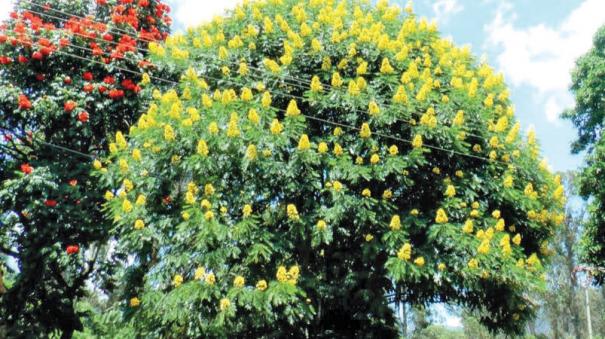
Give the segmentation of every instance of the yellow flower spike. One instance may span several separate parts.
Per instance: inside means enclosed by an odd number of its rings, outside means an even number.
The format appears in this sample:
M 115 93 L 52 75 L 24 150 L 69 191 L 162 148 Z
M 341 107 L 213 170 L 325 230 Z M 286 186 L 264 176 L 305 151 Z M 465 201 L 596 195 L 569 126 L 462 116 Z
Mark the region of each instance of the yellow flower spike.
M 337 142 L 334 146 L 333 153 L 337 156 L 339 156 L 343 155 L 344 152 L 342 146 L 339 144 Z
M 324 142 L 320 142 L 318 146 L 318 153 L 323 154 L 327 153 L 328 151 L 328 145 Z
M 276 135 L 280 134 L 283 130 L 283 126 L 279 121 L 278 119 L 273 119 L 273 120 L 270 125 L 270 130 L 272 134 Z
M 425 265 L 425 259 L 423 257 L 419 257 L 415 259 L 414 262 L 417 266 L 421 267 Z
M 500 232 L 504 231 L 505 229 L 505 223 L 504 219 L 500 218 L 497 222 L 495 226 L 495 229 Z
M 366 234 L 365 237 L 365 241 L 367 242 L 371 242 L 374 238 L 375 237 L 371 234 Z
M 380 161 L 380 156 L 377 154 L 373 154 L 370 159 L 370 163 L 374 165 L 378 164 Z
M 362 196 L 367 198 L 370 197 L 371 197 L 371 190 L 367 188 L 362 191 Z
M 447 223 L 449 220 L 447 215 L 444 209 L 440 208 L 440 210 L 439 208 L 436 214 L 435 221 L 435 222 L 439 224 Z
M 301 112 L 299 108 L 298 107 L 296 100 L 292 99 L 289 103 L 286 112 L 286 116 L 297 116 L 301 114 Z
M 371 101 L 368 106 L 368 109 L 369 115 L 373 116 L 377 116 L 380 112 L 380 108 L 376 102 L 375 101 Z
M 219 308 L 221 312 L 223 312 L 230 308 L 231 304 L 230 300 L 227 298 L 222 298 L 219 303 Z
M 136 297 L 134 297 L 130 299 L 129 302 L 130 307 L 135 308 L 139 306 L 140 304 L 140 299 Z
M 473 220 L 469 219 L 464 223 L 464 225 L 462 229 L 464 233 L 471 234 L 474 232 L 474 224 Z
M 311 43 L 311 48 L 313 52 L 317 53 L 322 51 L 323 49 L 323 47 L 321 43 L 318 39 L 314 38 Z
M 392 156 L 394 156 L 398 155 L 399 151 L 398 147 L 395 145 L 391 145 L 393 146 L 390 146 L 389 150 L 389 154 Z
M 262 98 L 261 103 L 264 108 L 267 108 L 271 106 L 272 100 L 271 94 L 267 91 L 265 93 L 264 91 Z
M 383 199 L 388 200 L 392 198 L 393 194 L 393 192 L 389 189 L 388 189 L 384 191 L 382 197 Z
M 110 191 L 106 191 L 105 195 L 104 196 L 105 200 L 108 201 L 112 200 L 114 198 L 114 194 Z
M 366 139 L 371 137 L 371 133 L 372 134 L 368 123 L 363 123 L 360 129 L 360 137 Z
M 248 146 L 246 150 L 246 159 L 248 159 L 250 161 L 254 161 L 257 157 L 257 147 L 253 144 L 252 144 Z
M 423 145 L 423 140 L 421 135 L 418 134 L 414 136 L 412 143 L 413 148 L 417 149 L 422 147 Z
M 362 61 L 359 65 L 356 70 L 356 74 L 359 76 L 361 76 L 367 74 L 368 63 L 366 61 Z
M 398 260 L 399 259 L 403 261 L 409 261 L 411 258 L 412 252 L 412 248 L 411 244 L 407 243 L 403 245 L 397 253 Z
M 166 125 L 164 128 L 164 139 L 169 142 L 174 141 L 175 139 L 175 134 L 174 130 L 170 125 Z
M 122 150 L 126 148 L 127 148 L 127 142 L 122 132 L 118 131 L 116 134 L 115 141 L 116 144 L 119 149 Z
M 287 215 L 289 219 L 297 221 L 300 219 L 297 208 L 296 207 L 294 204 L 288 204 L 287 207 Z
M 448 185 L 445 192 L 445 196 L 451 198 L 455 196 L 456 194 L 456 190 L 454 186 L 452 185 Z
M 319 220 L 316 225 L 316 226 L 319 231 L 323 231 L 327 229 L 327 223 L 323 220 Z
M 205 140 L 201 139 L 203 140 L 199 140 L 197 146 L 197 151 L 198 155 L 205 157 L 207 157 L 209 154 L 209 149 L 207 144 Z
M 388 58 L 384 57 L 386 58 L 383 58 L 380 69 L 380 72 L 383 74 L 390 74 L 394 72 L 394 68 L 391 65 Z
M 275 74 L 279 73 L 281 69 L 278 63 L 273 60 L 269 59 L 264 59 L 263 63 L 265 67 L 273 73 Z
M 233 283 L 234 287 L 239 288 L 240 288 L 244 287 L 245 283 L 245 278 L 242 276 L 239 275 L 234 278 L 234 282 Z
M 298 150 L 300 151 L 304 151 L 310 149 L 311 145 L 309 140 L 308 135 L 304 134 L 300 137 L 298 144 Z
M 462 126 L 464 123 L 464 111 L 460 110 L 459 110 L 453 120 L 452 123 L 453 126 Z
M 310 88 L 313 93 L 319 93 L 323 91 L 323 87 L 318 76 L 313 76 L 311 83 Z
M 516 234 L 513 238 L 513 240 L 512 240 L 515 245 L 519 246 L 521 243 L 522 239 L 520 234 Z
M 127 199 L 125 199 L 122 204 L 122 208 L 123 212 L 128 213 L 130 213 L 132 211 L 133 207 L 132 203 Z
M 138 195 L 137 200 L 136 198 L 135 205 L 138 206 L 144 206 L 146 203 L 146 197 L 143 195 Z
M 393 231 L 397 231 L 401 229 L 401 223 L 400 216 L 398 215 L 394 215 L 391 220 L 389 225 L 391 230 Z
M 211 211 L 206 211 L 204 214 L 204 216 L 205 220 L 210 221 L 214 219 L 214 213 Z
M 94 160 L 93 163 L 93 167 L 95 170 L 99 170 L 103 168 L 103 167 L 102 163 L 98 160 Z
M 265 280 L 261 280 L 257 282 L 256 286 L 257 290 L 261 291 L 261 292 L 266 290 L 268 286 L 267 282 Z
M 182 275 L 178 274 L 173 277 L 173 282 L 172 282 L 175 287 L 179 287 L 182 284 L 184 280 Z
M 204 280 L 206 284 L 210 285 L 214 285 L 216 281 L 216 278 L 214 273 L 209 273 L 205 275 Z
M 332 76 L 331 83 L 332 86 L 336 88 L 337 88 L 341 87 L 344 82 L 339 73 L 338 72 L 334 72 Z
M 137 219 L 134 224 L 134 228 L 137 230 L 142 230 L 145 226 L 145 224 L 143 220 L 139 219 Z
M 446 269 L 446 265 L 443 263 L 439 263 L 437 267 L 439 271 L 445 271 Z
M 253 95 L 251 89 L 244 87 L 241 92 L 241 100 L 245 102 L 250 101 L 253 99 Z
M 474 258 L 470 260 L 469 261 L 467 265 L 470 269 L 477 269 L 479 265 L 479 263 L 477 259 Z

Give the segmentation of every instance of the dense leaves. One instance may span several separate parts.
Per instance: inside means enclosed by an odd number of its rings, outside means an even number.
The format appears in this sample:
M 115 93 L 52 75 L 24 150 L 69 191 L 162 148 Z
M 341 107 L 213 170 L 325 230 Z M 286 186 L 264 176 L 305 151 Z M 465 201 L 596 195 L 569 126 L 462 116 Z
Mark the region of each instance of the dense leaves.
M 406 302 L 420 304 L 438 301 L 463 304 L 475 310 L 489 328 L 519 332 L 535 310 L 527 292 L 543 287 L 543 262 L 549 254 L 548 241 L 561 221 L 564 198 L 560 178 L 552 176 L 538 157 L 539 152 L 533 132 L 523 141 L 501 75 L 496 75 L 488 65 L 478 63 L 469 53 L 440 38 L 435 26 L 381 0 L 376 7 L 362 1 L 272 0 L 241 5 L 229 16 L 169 38 L 165 44 L 149 44 L 155 63 L 183 73 L 179 87 L 166 92 L 153 91 L 154 102 L 126 137 L 119 132 L 109 148 L 111 155 L 99 172 L 114 188 L 106 193 L 108 211 L 115 221 L 112 231 L 124 270 L 119 280 L 130 289 L 123 301 L 125 320 L 145 337 L 179 336 L 226 336 L 393 337 L 396 333 L 393 313 L 386 295 L 398 290 Z
M 138 75 L 132 71 L 152 71 L 144 58 L 147 42 L 165 39 L 170 20 L 167 16 L 168 6 L 158 1 L 97 1 L 20 1 L 8 20 L 0 26 L 0 175 L 0 251 L 11 257 L 7 262 L 15 279 L 8 290 L 0 296 L 0 328 L 9 332 L 3 335 L 42 337 L 57 331 L 66 338 L 74 331 L 81 328 L 80 315 L 74 309 L 74 301 L 82 295 L 86 280 L 94 271 L 99 249 L 107 239 L 107 223 L 101 212 L 102 192 L 97 179 L 90 176 L 92 161 L 87 155 L 99 156 L 107 146 L 106 136 L 119 129 L 123 129 L 138 118 L 142 105 Z

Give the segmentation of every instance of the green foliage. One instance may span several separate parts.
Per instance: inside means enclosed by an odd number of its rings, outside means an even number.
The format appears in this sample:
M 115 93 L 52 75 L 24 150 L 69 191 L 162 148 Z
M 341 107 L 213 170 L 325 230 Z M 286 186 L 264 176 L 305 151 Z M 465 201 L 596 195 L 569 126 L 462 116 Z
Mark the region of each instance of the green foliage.
M 99 173 L 111 186 L 106 207 L 115 222 L 110 234 L 117 240 L 115 253 L 125 269 L 115 277 L 123 287 L 124 320 L 145 337 L 184 336 L 233 337 L 242 336 L 391 337 L 396 335 L 393 311 L 387 306 L 386 295 L 400 285 L 406 301 L 417 305 L 435 301 L 464 304 L 481 314 L 481 321 L 492 329 L 520 332 L 535 310 L 524 296 L 543 287 L 543 262 L 547 262 L 547 242 L 562 220 L 563 188 L 538 160 L 539 151 L 533 134 L 521 141 L 503 80 L 488 65 L 478 64 L 469 52 L 439 38 L 435 27 L 381 1 L 376 7 L 361 1 L 342 2 L 273 0 L 240 5 L 230 16 L 168 39 L 165 45 L 150 44 L 156 62 L 183 73 L 179 87 L 166 92 L 153 91 L 154 101 L 125 139 L 121 132 L 110 146 L 111 155 Z M 255 287 L 260 280 L 268 281 L 268 289 Z
M 594 44 L 592 49 L 586 54 L 578 59 L 576 63 L 576 67 L 572 74 L 572 85 L 571 89 L 575 96 L 576 103 L 573 109 L 565 112 L 564 117 L 572 121 L 578 130 L 578 140 L 573 143 L 573 152 L 579 152 L 586 149 L 591 149 L 600 141 L 605 121 L 605 26 L 599 29 L 594 38 Z
M 162 3 L 155 0 L 147 1 L 146 7 L 133 3 L 120 6 L 114 1 L 39 1 L 18 2 L 9 20 L 2 24 L 0 32 L 0 178 L 0 252 L 8 256 L 17 267 L 6 293 L 0 295 L 0 326 L 5 328 L 9 337 L 43 337 L 54 334 L 69 338 L 75 329 L 82 329 L 79 312 L 74 309 L 74 301 L 84 294 L 85 282 L 95 271 L 99 251 L 107 241 L 107 222 L 101 212 L 102 190 L 98 179 L 90 175 L 91 161 L 85 154 L 100 155 L 107 146 L 107 134 L 126 127 L 138 117 L 143 101 L 139 96 L 138 78 L 131 71 L 144 71 L 144 52 L 138 49 L 147 45 L 114 30 L 121 29 L 146 39 L 164 39 L 169 23 Z M 61 146 L 81 153 L 67 152 Z

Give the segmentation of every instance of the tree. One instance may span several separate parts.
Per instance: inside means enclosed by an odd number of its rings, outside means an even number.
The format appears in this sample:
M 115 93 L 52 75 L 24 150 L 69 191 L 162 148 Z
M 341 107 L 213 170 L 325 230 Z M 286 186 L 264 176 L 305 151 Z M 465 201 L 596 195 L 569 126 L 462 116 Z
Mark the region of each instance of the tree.
M 593 148 L 599 141 L 602 135 L 602 131 L 605 121 L 605 82 L 604 78 L 605 72 L 605 26 L 602 26 L 595 35 L 593 48 L 586 54 L 578 59 L 575 68 L 572 73 L 572 85 L 571 89 L 575 96 L 575 107 L 565 112 L 562 116 L 572 121 L 578 130 L 578 138 L 574 143 L 572 149 L 575 152 Z
M 393 310 L 387 304 L 387 295 L 401 289 L 404 302 L 419 305 L 436 301 L 466 305 L 476 311 L 488 328 L 520 333 L 535 307 L 527 292 L 542 288 L 544 249 L 555 227 L 562 222 L 563 186 L 541 163 L 534 133 L 522 141 L 502 77 L 461 49 L 440 38 L 435 26 L 381 0 L 376 7 L 364 1 L 274 0 L 243 4 L 229 16 L 169 38 L 164 45 L 150 44 L 154 62 L 182 72 L 179 88 L 154 93 L 155 100 L 129 133 L 117 133 L 103 171 L 98 173 L 114 188 L 107 193 L 107 210 L 115 222 L 111 230 L 123 270 L 117 279 L 126 287 L 123 301 L 125 322 L 146 337 L 184 336 L 229 337 L 395 337 L 397 332 Z
M 605 168 L 605 140 L 603 140 L 602 132 L 605 115 L 605 81 L 603 76 L 605 72 L 605 25 L 595 35 L 593 48 L 586 54 L 578 59 L 576 66 L 572 74 L 573 83 L 571 89 L 575 95 L 576 103 L 574 108 L 566 112 L 564 116 L 573 122 L 578 130 L 578 139 L 573 146 L 573 152 L 588 150 L 586 165 L 579 176 L 579 192 L 585 198 L 591 198 L 588 210 L 590 217 L 585 226 L 582 242 L 582 261 L 597 268 L 605 267 L 605 221 L 600 212 L 603 206 L 605 190 L 603 184 L 598 179 Z M 596 271 L 597 281 L 603 283 L 603 274 Z
M 140 89 L 138 72 L 153 71 L 145 58 L 147 42 L 166 38 L 170 22 L 167 6 L 158 0 L 34 1 L 18 1 L 9 20 L 0 27 L 0 129 L 3 139 L 0 143 L 0 251 L 14 260 L 17 266 L 15 281 L 0 298 L 0 325 L 6 328 L 10 337 L 43 337 L 54 333 L 68 339 L 75 330 L 82 328 L 80 316 L 74 308 L 74 301 L 83 295 L 85 282 L 95 271 L 99 250 L 107 240 L 107 220 L 102 216 L 101 206 L 103 190 L 98 180 L 90 175 L 92 162 L 86 155 L 99 157 L 107 145 L 106 135 L 127 127 L 138 118 L 145 100 L 139 96 Z

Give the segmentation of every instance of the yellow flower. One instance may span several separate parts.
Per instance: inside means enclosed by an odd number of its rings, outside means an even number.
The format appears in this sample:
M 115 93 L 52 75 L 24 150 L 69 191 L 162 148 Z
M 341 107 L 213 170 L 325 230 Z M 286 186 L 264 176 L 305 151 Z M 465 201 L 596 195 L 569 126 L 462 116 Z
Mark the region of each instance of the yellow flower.
M 194 275 L 194 279 L 197 280 L 202 280 L 204 277 L 206 273 L 206 271 L 204 267 L 198 267 L 195 271 Z
M 397 253 L 397 257 L 401 260 L 408 261 L 411 259 L 412 249 L 412 248 L 411 244 L 407 243 L 403 245 Z
M 382 61 L 380 71 L 383 74 L 390 74 L 394 72 L 394 70 L 390 63 L 388 58 L 384 57 Z
M 287 207 L 287 214 L 288 218 L 292 220 L 296 220 L 296 221 L 300 219 L 299 214 L 297 208 L 294 204 L 288 204 Z
M 414 216 L 418 216 L 419 214 L 419 213 L 418 209 L 413 209 L 410 211 L 410 215 Z
M 248 146 L 246 150 L 246 158 L 251 161 L 255 160 L 257 157 L 257 147 L 254 145 L 252 144 Z
M 248 116 L 248 120 L 252 123 L 256 125 L 259 124 L 260 120 L 260 116 L 259 116 L 257 111 L 253 108 L 249 110 Z
M 190 219 L 190 214 L 187 212 L 182 212 L 182 214 L 181 215 L 184 220 L 187 221 Z
M 371 234 L 366 234 L 365 237 L 365 241 L 367 242 L 371 242 L 374 238 L 375 237 Z
M 242 276 L 239 275 L 235 277 L 234 280 L 233 285 L 234 283 L 234 287 L 238 288 L 242 288 L 244 286 L 245 282 L 245 278 Z
M 239 65 L 238 73 L 243 76 L 244 76 L 248 75 L 249 71 L 249 67 L 248 66 L 245 62 L 241 62 Z
M 301 114 L 301 112 L 298 107 L 296 100 L 292 99 L 289 103 L 289 104 L 286 111 L 286 116 L 297 116 Z
M 425 259 L 423 257 L 419 257 L 415 259 L 414 262 L 416 265 L 421 267 L 425 265 Z
M 478 261 L 476 261 L 478 260 L 474 258 L 470 260 L 469 259 L 468 266 L 471 269 L 477 269 L 479 265 Z
M 141 161 L 142 157 L 141 151 L 138 149 L 134 149 L 132 153 L 132 156 L 135 161 Z
M 114 198 L 114 194 L 110 191 L 106 191 L 105 195 L 104 196 L 105 200 L 109 201 L 113 199 Z
M 382 197 L 383 199 L 388 200 L 392 198 L 393 194 L 391 190 L 389 189 L 385 190 L 384 191 Z
M 203 199 L 201 202 L 200 206 L 205 209 L 207 210 L 211 208 L 212 206 L 212 205 L 207 199 Z
M 257 282 L 256 287 L 259 291 L 264 291 L 266 290 L 268 286 L 266 281 L 265 280 L 261 280 Z
M 132 307 L 134 308 L 139 306 L 140 304 L 140 300 L 136 297 L 134 297 L 130 299 L 129 303 L 130 307 Z
M 242 210 L 243 214 L 244 217 L 248 217 L 252 214 L 253 210 L 251 205 L 249 204 L 245 204 Z
M 484 239 L 486 240 L 483 240 L 477 250 L 479 254 L 488 254 L 490 249 L 490 243 L 488 239 Z
M 456 194 L 456 190 L 454 186 L 452 185 L 448 185 L 445 192 L 445 196 L 450 198 L 455 196 Z
M 396 156 L 399 152 L 398 147 L 395 145 L 391 145 L 393 146 L 390 146 L 389 150 L 389 154 L 392 156 Z
M 229 299 L 227 298 L 223 298 L 220 300 L 219 307 L 220 311 L 224 311 L 228 309 L 231 305 L 231 303 Z
M 179 274 L 178 274 L 174 276 L 173 280 L 173 284 L 175 287 L 179 287 L 183 282 L 183 276 Z
M 521 241 L 522 239 L 520 234 L 516 234 L 513 238 L 513 240 L 512 240 L 515 245 L 519 246 L 521 243 Z
M 214 273 L 208 273 L 205 277 L 204 279 L 206 284 L 210 285 L 214 285 L 216 281 L 216 277 L 215 277 Z
M 131 180 L 127 179 L 124 179 L 123 183 L 124 189 L 126 192 L 130 192 L 134 187 L 134 185 Z
M 318 152 L 321 154 L 323 154 L 327 153 L 328 149 L 328 145 L 324 142 L 320 142 L 318 146 Z
M 343 150 L 341 145 L 337 143 L 336 143 L 334 147 L 334 149 L 333 151 L 336 156 L 341 156 L 343 154 Z
M 446 213 L 445 210 L 440 208 L 437 212 L 436 215 L 435 222 L 439 224 L 447 223 L 449 219 L 448 218 Z
M 264 92 L 263 95 L 261 102 L 261 103 L 264 108 L 268 108 L 271 104 L 272 102 L 272 98 L 270 93 L 268 92 Z
M 348 94 L 352 96 L 356 96 L 360 94 L 361 90 L 360 86 L 359 85 L 356 81 L 352 80 L 349 81 L 348 90 Z M 360 79 L 362 79 L 361 77 Z
M 338 191 L 342 190 L 342 183 L 338 181 L 334 181 L 332 184 L 332 186 L 334 189 L 334 190 L 338 192 Z
M 137 219 L 134 224 L 134 228 L 137 230 L 140 230 L 144 228 L 145 226 L 145 224 L 143 220 L 139 219 Z
M 380 158 L 378 154 L 373 154 L 370 159 L 371 164 L 375 164 L 374 165 L 379 163 L 380 162 Z
M 408 98 L 404 86 L 399 86 L 396 93 L 393 98 L 393 101 L 396 103 L 401 104 L 405 104 L 408 102 Z
M 394 215 L 391 220 L 390 222 L 390 226 L 391 230 L 396 231 L 400 230 L 401 226 L 401 222 L 400 217 L 399 215 Z
M 371 101 L 369 104 L 368 111 L 369 111 L 369 115 L 374 116 L 378 115 L 380 113 L 380 109 L 378 105 L 375 101 Z
M 283 125 L 280 123 L 278 119 L 273 119 L 272 124 L 271 122 L 270 129 L 271 133 L 275 135 L 280 134 L 283 130 Z
M 202 156 L 208 156 L 209 152 L 209 149 L 207 144 L 205 140 L 201 140 L 198 142 L 197 149 L 197 153 Z
M 253 99 L 253 95 L 251 89 L 246 87 L 244 87 L 241 92 L 241 97 L 242 101 L 250 101 Z
M 360 130 L 360 134 L 361 138 L 370 138 L 371 136 L 371 131 L 368 123 L 363 123 Z
M 119 149 L 125 149 L 127 146 L 127 142 L 122 132 L 118 131 L 116 134 L 116 136 L 115 141 Z
M 437 267 L 439 271 L 444 271 L 446 269 L 446 265 L 443 263 L 439 263 Z
M 362 196 L 367 197 L 371 197 L 371 193 L 370 189 L 367 188 L 362 191 Z
M 273 60 L 269 59 L 264 59 L 263 62 L 264 66 L 268 69 L 273 73 L 279 73 L 280 71 L 280 67 L 278 63 Z
M 122 210 L 127 213 L 131 212 L 133 208 L 132 204 L 131 203 L 128 199 L 125 199 L 122 204 Z
M 175 136 L 173 128 L 169 125 L 166 125 L 164 128 L 164 139 L 169 142 L 175 140 Z
M 412 144 L 413 148 L 421 148 L 423 145 L 423 141 L 422 136 L 418 134 L 419 135 L 415 135 L 415 136 L 413 139 Z
M 333 87 L 337 88 L 342 86 L 343 82 L 343 81 L 339 73 L 338 72 L 334 72 L 332 76 L 331 83 L 332 87 Z
M 464 121 L 464 111 L 460 110 L 459 110 L 456 115 L 452 122 L 453 125 L 455 126 L 459 126 L 463 125 Z
M 214 186 L 211 184 L 209 183 L 205 185 L 204 192 L 206 196 L 210 196 L 214 194 L 215 192 Z
M 237 115 L 234 111 L 231 115 L 230 120 L 228 124 L 227 131 L 227 136 L 232 138 L 237 137 L 240 135 L 240 131 L 238 127 L 238 117 Z
M 310 87 L 312 92 L 317 93 L 319 93 L 323 91 L 323 87 L 318 76 L 313 76 Z
M 213 219 L 214 219 L 214 213 L 212 211 L 208 211 L 206 212 L 205 212 L 204 216 L 205 220 L 209 221 Z
M 279 266 L 276 275 L 276 279 L 280 282 L 286 282 L 288 279 L 288 273 L 286 267 L 282 266 Z
M 99 170 L 103 168 L 102 163 L 98 160 L 94 160 L 93 164 L 93 168 L 96 170 Z
M 119 165 L 120 171 L 124 173 L 128 171 L 129 167 L 128 162 L 124 159 L 120 159 L 119 161 Z
M 343 136 L 343 132 L 342 128 L 338 127 L 336 127 L 333 132 L 333 135 L 337 137 L 341 136 L 342 134 Z
M 304 134 L 300 137 L 298 144 L 298 150 L 303 151 L 310 149 L 311 145 L 309 140 L 308 135 Z
M 327 227 L 327 223 L 323 220 L 319 220 L 316 225 L 317 229 L 320 231 L 324 231 Z
M 473 233 L 474 225 L 474 224 L 473 220 L 469 219 L 465 221 L 465 223 L 462 230 L 464 231 L 462 232 L 469 234 Z

